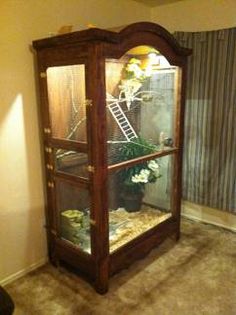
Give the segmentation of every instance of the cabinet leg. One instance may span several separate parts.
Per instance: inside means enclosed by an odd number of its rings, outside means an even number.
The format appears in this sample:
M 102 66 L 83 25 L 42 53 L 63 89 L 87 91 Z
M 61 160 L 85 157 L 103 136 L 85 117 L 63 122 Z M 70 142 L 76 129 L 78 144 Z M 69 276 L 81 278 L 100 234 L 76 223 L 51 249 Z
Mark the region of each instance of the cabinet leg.
M 109 276 L 108 265 L 108 261 L 106 260 L 102 263 L 98 263 L 97 265 L 97 269 L 95 282 L 94 286 L 97 293 L 102 294 L 103 294 L 107 293 L 109 286 Z
M 95 287 L 96 292 L 100 294 L 104 294 L 108 292 L 109 284 L 109 282 L 108 273 L 104 273 L 100 272 L 102 273 L 98 273 L 96 278 L 94 287 Z
M 106 284 L 102 283 L 98 283 L 96 280 L 95 286 L 94 286 L 97 293 L 101 294 L 102 295 L 107 293 L 108 291 L 108 283 Z
M 179 241 L 181 235 L 180 226 L 180 220 L 178 223 L 176 232 L 175 236 L 175 240 L 178 241 Z
M 60 259 L 59 261 L 57 254 L 56 256 L 55 252 L 51 252 L 53 253 L 50 253 L 49 258 L 50 261 L 54 267 L 59 268 L 60 266 Z
M 180 230 L 179 229 L 176 233 L 175 238 L 176 241 L 179 241 L 181 233 L 180 234 Z
M 55 265 L 58 270 L 60 267 L 60 260 L 59 259 L 55 259 Z

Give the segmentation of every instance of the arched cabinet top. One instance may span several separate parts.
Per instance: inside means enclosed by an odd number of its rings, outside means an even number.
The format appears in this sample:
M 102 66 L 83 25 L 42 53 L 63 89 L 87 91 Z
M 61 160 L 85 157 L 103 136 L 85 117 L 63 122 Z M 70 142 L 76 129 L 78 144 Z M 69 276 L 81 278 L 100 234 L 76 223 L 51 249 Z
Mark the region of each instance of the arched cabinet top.
M 157 43 L 155 48 L 159 48 L 158 38 L 164 42 L 165 42 L 169 47 L 170 45 L 177 55 L 187 56 L 191 54 L 191 49 L 185 48 L 180 46 L 179 44 L 172 34 L 167 31 L 166 29 L 159 25 L 151 22 L 138 22 L 130 25 L 124 28 L 118 33 L 120 41 L 122 41 L 133 36 L 137 36 L 138 34 L 142 34 L 143 36 L 138 37 L 140 41 L 141 42 L 146 41 L 145 36 L 150 35 L 151 35 L 151 38 L 157 37 L 156 38 Z
M 118 32 L 104 29 L 94 28 L 89 29 L 65 34 L 47 38 L 33 41 L 33 47 L 37 50 L 41 50 L 47 48 L 51 48 L 59 46 L 73 46 L 79 44 L 85 43 L 89 43 L 94 41 L 98 42 L 122 45 L 126 46 L 126 42 L 133 38 L 138 38 L 138 42 L 144 44 L 152 44 L 156 37 L 156 43 L 155 48 L 159 48 L 159 42 L 163 43 L 167 46 L 171 47 L 176 55 L 181 56 L 187 56 L 191 54 L 191 50 L 186 48 L 181 47 L 171 33 L 170 33 L 165 29 L 161 26 L 157 24 L 149 22 L 137 22 L 125 27 Z M 130 48 L 132 45 L 130 43 Z

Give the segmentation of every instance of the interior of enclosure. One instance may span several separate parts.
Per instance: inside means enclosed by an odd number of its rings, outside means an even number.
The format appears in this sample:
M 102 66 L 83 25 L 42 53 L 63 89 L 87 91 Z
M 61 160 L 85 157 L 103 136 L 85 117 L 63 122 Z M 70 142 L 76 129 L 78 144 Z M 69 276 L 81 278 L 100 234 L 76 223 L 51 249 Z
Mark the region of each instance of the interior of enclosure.
M 108 183 L 110 240 L 110 252 L 114 250 L 171 216 L 172 199 L 173 155 L 168 155 L 152 159 L 148 156 L 164 150 L 169 150 L 175 147 L 176 110 L 178 81 L 178 67 L 171 66 L 165 57 L 152 47 L 146 46 L 140 46 L 132 49 L 119 59 L 106 59 L 105 66 L 106 92 L 106 104 L 99 104 L 106 107 L 107 137 L 107 146 L 108 166 L 118 164 L 113 170 L 109 171 Z M 47 68 L 47 75 L 49 110 L 53 137 L 73 141 L 87 142 L 86 126 L 85 83 L 85 64 Z M 57 189 L 58 199 L 57 208 L 61 237 L 71 242 L 86 252 L 90 252 L 89 219 L 89 194 L 84 192 L 72 185 L 57 183 Z M 54 149 L 54 155 L 55 167 L 57 171 L 71 174 L 84 178 L 88 178 L 88 153 L 62 149 Z M 143 160 L 127 167 L 123 162 L 147 156 L 147 160 Z

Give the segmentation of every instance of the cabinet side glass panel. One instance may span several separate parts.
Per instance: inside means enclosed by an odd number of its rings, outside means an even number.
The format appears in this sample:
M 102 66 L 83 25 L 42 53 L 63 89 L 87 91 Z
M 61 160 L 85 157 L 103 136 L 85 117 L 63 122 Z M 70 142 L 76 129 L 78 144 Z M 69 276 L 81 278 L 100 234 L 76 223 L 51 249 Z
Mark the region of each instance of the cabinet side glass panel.
M 178 68 L 170 65 L 166 58 L 153 48 L 148 46 L 138 46 L 129 51 L 119 59 L 106 59 L 106 91 L 107 119 L 108 132 L 107 136 L 108 148 L 108 163 L 111 165 L 164 150 L 170 149 L 175 146 L 174 140 L 176 101 L 176 81 Z M 130 143 L 128 150 L 123 150 L 123 147 Z
M 65 139 L 86 142 L 87 139 L 86 134 L 86 118 L 85 95 L 85 65 L 82 64 L 78 65 L 49 67 L 47 70 L 47 80 L 48 92 L 49 110 L 52 133 L 52 137 L 61 139 Z
M 85 153 L 76 152 L 72 150 L 56 149 L 54 149 L 54 154 L 55 170 L 61 172 L 74 175 L 80 177 L 84 178 L 88 178 L 88 155 Z
M 58 224 L 59 235 L 61 239 L 70 243 L 84 252 L 91 253 L 90 223 L 90 199 L 88 190 L 78 187 L 65 181 L 56 179 L 56 192 L 57 202 Z
M 172 183 L 173 181 L 173 155 L 167 155 L 167 156 L 137 164 L 131 167 L 121 169 L 110 174 L 109 177 L 108 193 L 109 197 L 109 232 L 110 252 L 114 251 L 145 232 L 171 217 L 171 211 L 173 191 Z

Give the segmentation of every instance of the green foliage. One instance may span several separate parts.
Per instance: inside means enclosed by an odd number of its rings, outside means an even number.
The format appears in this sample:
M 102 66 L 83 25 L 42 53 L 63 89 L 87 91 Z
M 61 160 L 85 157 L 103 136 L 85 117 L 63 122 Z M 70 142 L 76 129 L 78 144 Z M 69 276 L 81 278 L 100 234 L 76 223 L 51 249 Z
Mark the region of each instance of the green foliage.
M 122 185 L 123 191 L 131 193 L 137 192 L 136 193 L 144 191 L 145 183 L 149 182 L 150 183 L 154 183 L 160 175 L 150 169 L 148 165 L 150 161 L 147 161 L 128 167 L 119 171 L 119 178 Z M 120 148 L 119 155 L 119 159 L 122 161 L 126 161 L 153 153 L 157 151 L 157 147 L 154 145 L 148 142 L 144 139 L 139 137 L 133 141 L 125 144 Z M 137 176 L 145 170 L 148 170 L 149 174 L 146 182 L 134 182 L 133 177 Z
M 138 157 L 146 155 L 153 153 L 157 150 L 157 147 L 155 145 L 151 144 L 144 139 L 140 137 L 137 138 L 124 144 L 120 149 L 120 156 L 121 160 L 125 161 L 128 160 Z

